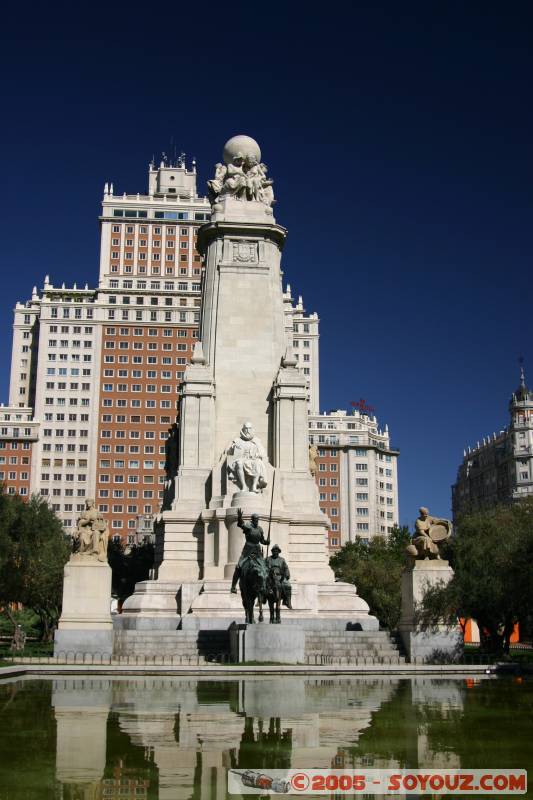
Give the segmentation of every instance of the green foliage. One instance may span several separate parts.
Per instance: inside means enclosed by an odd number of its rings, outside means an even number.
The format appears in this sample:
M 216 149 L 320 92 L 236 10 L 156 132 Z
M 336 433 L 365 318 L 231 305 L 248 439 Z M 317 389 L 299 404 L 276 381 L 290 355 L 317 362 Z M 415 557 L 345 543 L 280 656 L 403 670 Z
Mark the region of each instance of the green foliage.
M 491 652 L 509 652 L 510 637 L 515 624 L 531 617 L 533 606 L 533 501 L 526 500 L 510 505 L 506 505 L 464 516 L 458 523 L 457 532 L 450 544 L 450 557 L 455 573 L 448 586 L 437 586 L 427 591 L 418 616 L 423 627 L 429 628 L 442 620 L 455 623 L 458 617 L 474 619 L 479 626 L 483 645 Z
M 62 598 L 63 568 L 70 555 L 70 546 L 64 534 L 62 524 L 44 500 L 34 495 L 27 504 L 17 495 L 8 495 L 1 491 L 0 496 L 0 605 L 10 617 L 10 604 L 21 603 L 25 608 L 32 609 L 39 617 L 41 628 L 41 636 L 44 641 L 50 641 L 59 618 Z
M 382 626 L 392 631 L 396 629 L 399 622 L 401 605 L 401 575 L 405 562 L 405 549 L 410 540 L 410 535 L 407 526 L 395 527 L 387 537 L 375 537 L 367 542 L 357 536 L 354 542 L 349 542 L 331 558 L 330 564 L 337 578 L 356 585 L 359 594 L 369 605 L 371 614 L 375 615 Z
M 11 612 L 9 617 L 5 614 L 0 614 L 0 637 L 11 637 L 13 633 L 14 624 L 20 624 L 28 637 L 37 638 L 41 637 L 41 630 L 40 619 L 36 613 L 31 609 L 27 608 Z
M 112 594 L 122 602 L 134 592 L 135 583 L 149 579 L 149 574 L 154 562 L 154 545 L 148 542 L 126 547 L 119 541 L 110 540 L 108 548 L 108 561 L 112 570 Z

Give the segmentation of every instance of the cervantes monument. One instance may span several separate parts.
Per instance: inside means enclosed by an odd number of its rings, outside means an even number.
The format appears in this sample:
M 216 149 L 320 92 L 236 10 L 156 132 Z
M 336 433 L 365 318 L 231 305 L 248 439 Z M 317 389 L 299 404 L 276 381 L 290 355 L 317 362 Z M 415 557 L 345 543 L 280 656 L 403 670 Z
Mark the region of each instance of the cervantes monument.
M 287 232 L 274 220 L 272 180 L 268 179 L 257 142 L 246 136 L 235 136 L 224 147 L 224 164 L 217 164 L 215 177 L 209 184 L 212 212 L 211 221 L 199 228 L 198 243 L 205 267 L 200 338 L 184 377 L 179 408 L 179 433 L 173 437 L 178 453 L 166 459 L 176 473 L 167 489 L 158 538 L 156 579 L 138 584 L 134 595 L 126 601 L 119 622 L 124 629 L 225 628 L 244 617 L 240 597 L 230 592 L 231 581 L 245 541 L 238 519 L 239 508 L 247 520 L 256 512 L 262 526 L 280 546 L 291 567 L 292 612 L 283 619 L 307 627 L 330 625 L 344 628 L 351 623 L 369 631 L 379 626 L 352 584 L 336 582 L 329 566 L 326 537 L 328 521 L 320 509 L 317 487 L 310 471 L 305 377 L 300 371 L 285 334 L 280 259 Z

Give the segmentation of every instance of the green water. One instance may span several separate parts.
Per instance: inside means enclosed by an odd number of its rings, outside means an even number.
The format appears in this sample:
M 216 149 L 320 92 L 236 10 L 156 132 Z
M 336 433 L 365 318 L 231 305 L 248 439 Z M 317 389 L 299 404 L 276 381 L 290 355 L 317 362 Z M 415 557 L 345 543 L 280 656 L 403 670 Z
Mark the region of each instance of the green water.
M 278 769 L 291 768 L 529 768 L 533 780 L 533 681 L 519 678 L 486 679 L 288 678 L 263 677 L 214 681 L 165 677 L 131 679 L 73 678 L 11 680 L 0 684 L 0 800 L 35 800 L 43 798 L 89 800 L 128 798 L 226 800 L 228 768 Z

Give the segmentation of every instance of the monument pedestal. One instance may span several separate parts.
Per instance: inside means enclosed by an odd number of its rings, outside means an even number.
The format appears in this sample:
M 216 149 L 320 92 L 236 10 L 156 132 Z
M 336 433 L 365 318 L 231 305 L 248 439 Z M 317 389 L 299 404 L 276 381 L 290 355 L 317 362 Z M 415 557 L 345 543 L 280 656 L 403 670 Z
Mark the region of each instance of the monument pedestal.
M 117 629 L 138 630 L 145 628 L 193 630 L 227 630 L 232 623 L 245 620 L 240 595 L 230 594 L 230 582 L 245 544 L 255 545 L 248 520 L 256 514 L 265 541 L 277 544 L 289 566 L 293 591 L 290 636 L 295 625 L 318 630 L 325 626 L 343 629 L 377 630 L 378 622 L 352 584 L 337 583 L 329 564 L 328 537 L 329 518 L 321 511 L 318 488 L 309 469 L 308 382 L 292 349 L 292 335 L 287 334 L 280 259 L 287 231 L 275 222 L 272 211 L 273 193 L 256 141 L 240 135 L 225 143 L 224 166 L 217 166 L 217 177 L 209 182 L 213 216 L 198 231 L 198 250 L 204 259 L 205 273 L 202 289 L 202 318 L 200 334 L 180 387 L 179 434 L 172 439 L 173 456 L 167 460 L 168 497 L 173 499 L 163 511 L 157 545 L 156 580 L 140 583 L 115 620 Z
M 254 624 L 234 624 L 230 628 L 230 650 L 233 661 L 240 663 L 252 661 L 288 664 L 304 663 L 305 635 L 304 629 L 294 624 L 290 625 L 262 623 Z
M 64 576 L 62 614 L 55 634 L 54 653 L 71 652 L 102 654 L 111 654 L 113 650 L 113 628 L 110 610 L 111 592 L 111 569 L 107 562 L 101 562 L 91 557 L 73 555 L 64 568 Z
M 408 658 L 411 663 L 427 663 L 438 653 L 446 656 L 453 657 L 462 641 L 462 636 L 459 626 L 452 627 L 442 624 L 428 630 L 423 631 L 418 624 L 416 618 L 416 609 L 421 605 L 426 589 L 439 584 L 447 585 L 453 576 L 453 571 L 447 561 L 438 559 L 415 560 L 414 566 L 405 570 L 402 576 L 402 602 L 399 629 Z

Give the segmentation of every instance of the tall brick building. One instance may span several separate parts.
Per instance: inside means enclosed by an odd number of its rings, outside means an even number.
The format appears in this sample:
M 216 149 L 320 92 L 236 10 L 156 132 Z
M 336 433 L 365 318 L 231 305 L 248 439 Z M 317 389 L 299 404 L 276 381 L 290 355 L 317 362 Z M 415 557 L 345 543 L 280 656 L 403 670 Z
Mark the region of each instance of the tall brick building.
M 188 168 L 183 158 L 172 164 L 165 157 L 159 165 L 149 164 L 147 194 L 115 194 L 113 184 L 105 184 L 102 206 L 99 279 L 97 288 L 54 286 L 46 276 L 42 290 L 34 289 L 30 300 L 15 307 L 9 407 L 4 413 L 26 416 L 30 455 L 18 473 L 14 464 L 0 463 L 8 491 L 36 492 L 47 499 L 71 533 L 87 498 L 92 496 L 110 523 L 111 533 L 133 543 L 150 532 L 161 504 L 164 475 L 165 442 L 170 425 L 174 422 L 181 380 L 199 332 L 201 312 L 202 264 L 196 246 L 198 228 L 211 217 L 209 201 L 197 193 L 195 164 Z M 295 301 L 288 285 L 284 293 L 286 332 L 309 386 L 310 438 L 320 437 L 313 428 L 319 409 L 319 320 L 316 313 L 306 314 L 301 296 Z M 343 524 L 334 519 L 336 491 L 330 492 L 322 505 L 333 521 L 332 546 L 337 546 L 360 530 L 349 515 L 351 497 L 341 502 Z M 378 519 L 362 532 L 370 536 L 390 525 L 389 513 L 397 520 L 397 488 L 394 480 L 394 503 L 384 520 Z M 14 459 L 8 425 L 0 439 L 1 457 Z M 344 478 L 339 493 L 353 490 Z M 323 459 L 335 458 L 325 444 Z M 388 435 L 383 439 L 373 438 L 388 448 Z M 342 447 L 350 449 L 348 437 Z

